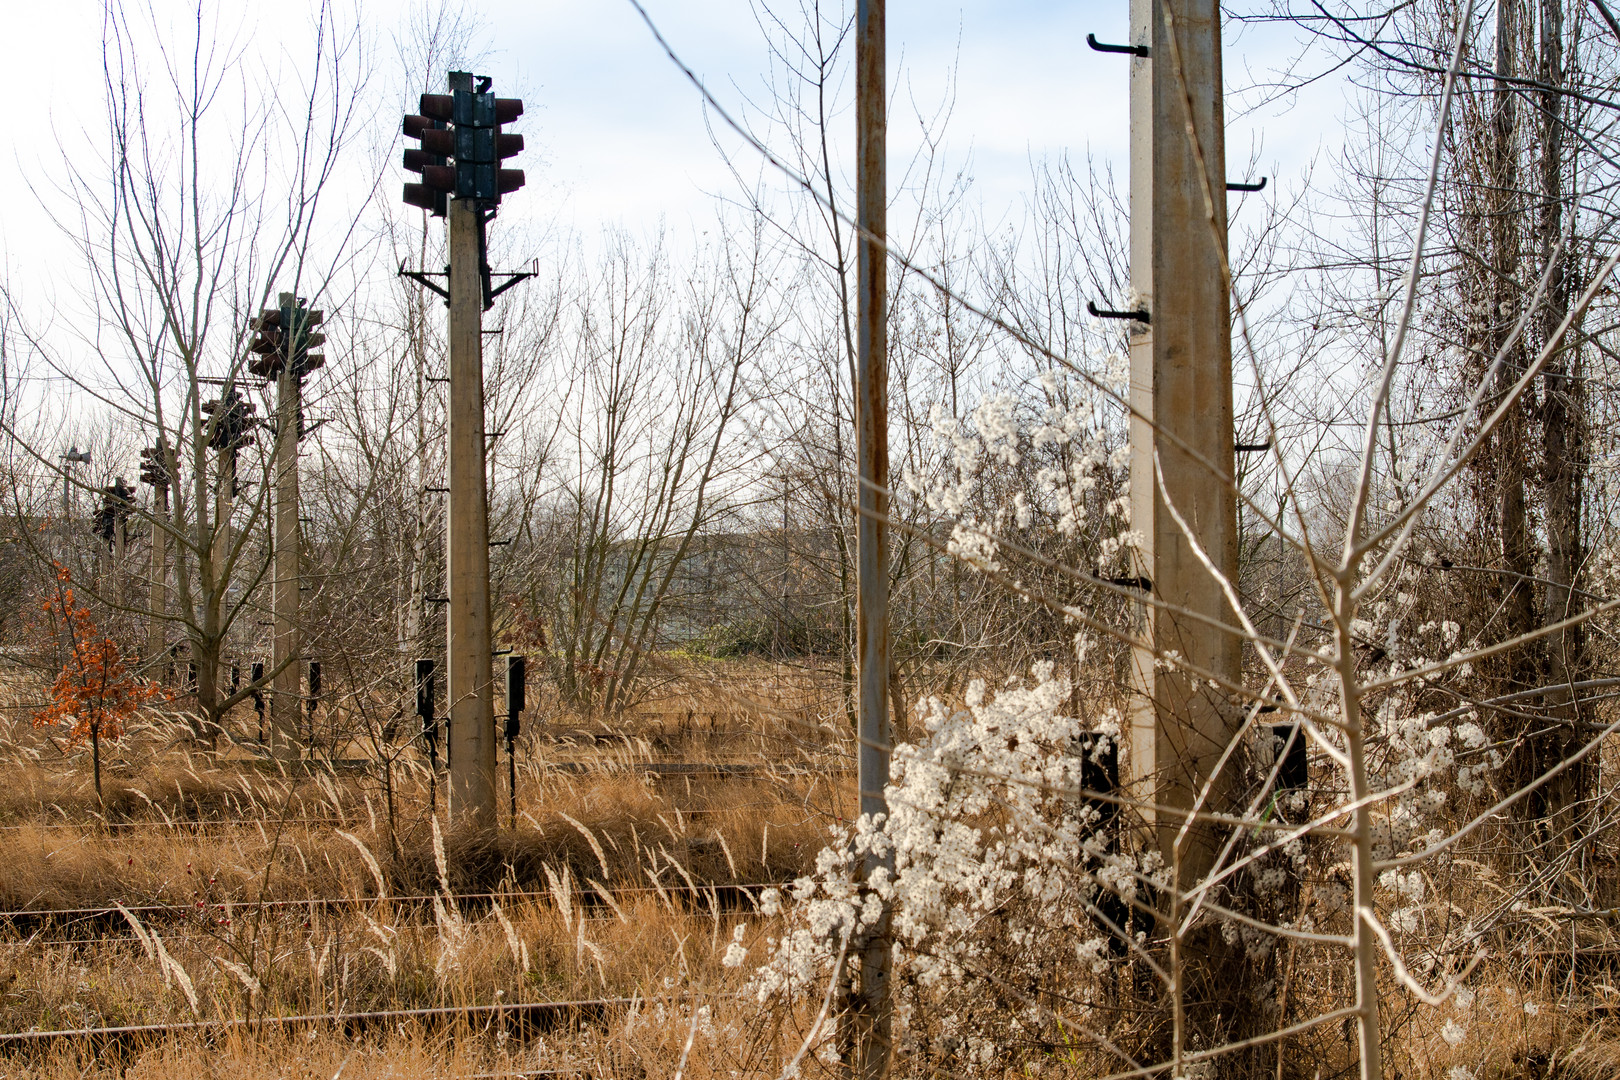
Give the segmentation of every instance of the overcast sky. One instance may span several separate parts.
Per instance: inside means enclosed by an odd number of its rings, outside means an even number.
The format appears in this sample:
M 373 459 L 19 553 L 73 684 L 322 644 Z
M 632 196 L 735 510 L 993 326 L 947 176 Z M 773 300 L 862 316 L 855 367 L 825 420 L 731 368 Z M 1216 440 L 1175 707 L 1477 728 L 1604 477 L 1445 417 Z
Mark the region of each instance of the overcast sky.
M 661 52 L 628 0 L 486 0 L 466 6 L 480 18 L 484 73 L 494 76 L 497 90 L 524 95 L 530 185 L 511 211 L 593 232 L 609 222 L 641 230 L 698 227 L 713 213 L 712 193 L 734 193 L 735 186 L 707 135 L 699 96 Z M 889 0 L 889 74 L 896 87 L 890 147 L 899 156 L 917 144 L 911 103 L 932 111 L 956 91 L 945 145 L 952 164 L 969 163 L 985 219 L 993 224 L 1016 216 L 1029 183 L 1030 159 L 1089 152 L 1122 165 L 1127 134 L 1127 58 L 1091 53 L 1084 42 L 1088 31 L 1109 42 L 1127 39 L 1126 0 Z M 30 47 L 9 52 L 8 65 L 26 107 L 13 109 L 0 137 L 0 238 L 11 281 L 40 284 L 72 269 L 56 264 L 60 247 L 26 185 L 61 168 L 56 143 L 85 139 L 100 121 L 100 5 L 86 0 L 7 6 L 7 40 Z M 732 106 L 761 91 L 768 58 L 747 0 L 647 0 L 647 8 L 674 46 L 721 100 Z M 1265 169 L 1295 176 L 1311 155 L 1333 149 L 1337 126 L 1323 121 L 1343 110 L 1341 85 L 1318 83 L 1305 105 L 1233 117 L 1227 136 L 1234 170 L 1260 145 Z M 223 24 L 240 26 L 256 45 L 273 46 L 278 20 L 307 26 L 312 0 L 283 0 L 275 5 L 226 0 L 217 10 Z M 1292 52 L 1286 34 L 1256 35 L 1228 33 L 1227 84 L 1241 87 Z M 362 10 L 386 63 L 390 39 L 414 5 L 370 0 Z M 186 21 L 188 2 L 155 0 L 159 20 Z

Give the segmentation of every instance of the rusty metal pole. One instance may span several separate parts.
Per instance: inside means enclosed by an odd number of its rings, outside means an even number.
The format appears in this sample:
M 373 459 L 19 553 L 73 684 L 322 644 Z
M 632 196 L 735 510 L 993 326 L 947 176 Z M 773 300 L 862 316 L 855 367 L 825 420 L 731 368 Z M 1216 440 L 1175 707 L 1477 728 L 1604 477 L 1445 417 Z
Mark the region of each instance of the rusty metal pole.
M 857 542 L 858 770 L 860 812 L 864 817 L 885 815 L 891 739 L 889 711 L 890 651 L 886 517 L 888 513 L 886 233 L 886 105 L 884 0 L 858 0 L 856 30 L 857 164 L 857 305 L 856 412 L 859 480 Z M 850 1072 L 858 1080 L 877 1080 L 886 1073 L 890 1052 L 889 919 L 886 909 L 878 925 L 851 946 L 861 961 L 849 1014 Z M 868 854 L 861 869 L 867 881 L 880 869 L 892 869 L 892 857 Z
M 1132 403 L 1143 416 L 1130 422 L 1132 527 L 1141 537 L 1137 574 L 1148 579 L 1154 598 L 1230 625 L 1235 621 L 1216 579 L 1200 563 L 1160 493 L 1159 482 L 1203 549 L 1231 580 L 1236 580 L 1236 497 L 1231 487 L 1176 444 L 1178 439 L 1230 479 L 1234 466 L 1229 290 L 1225 272 L 1227 226 L 1219 5 L 1215 0 L 1132 0 L 1132 42 L 1149 52 L 1131 59 L 1131 282 L 1149 321 L 1134 321 L 1129 340 Z M 1173 652 L 1189 665 L 1236 683 L 1240 672 L 1240 638 L 1202 622 L 1143 605 L 1139 612 L 1139 641 L 1133 659 L 1136 694 L 1131 717 L 1131 775 L 1141 797 L 1159 805 L 1184 808 L 1191 806 L 1237 727 L 1228 689 L 1156 661 Z M 1181 888 L 1199 879 L 1212 864 L 1212 836 L 1197 831 L 1178 854 L 1171 849 L 1183 818 L 1166 814 L 1148 822 L 1167 864 L 1178 865 Z
M 448 806 L 454 825 L 478 828 L 496 827 L 497 769 L 491 646 L 482 343 L 483 281 L 480 207 L 474 199 L 453 198 L 448 206 L 450 263 L 447 566 L 448 603 L 447 658 L 449 773 Z M 451 79 L 465 78 L 470 91 L 472 76 L 454 72 Z
M 272 756 L 280 760 L 295 760 L 299 755 L 302 706 L 300 691 L 300 614 L 301 592 L 298 451 L 302 380 L 290 356 L 284 355 L 277 377 L 273 562 L 273 604 L 272 685 L 268 731 Z M 294 294 L 282 293 L 277 302 L 282 312 L 300 311 Z M 283 326 L 284 354 L 289 352 L 297 327 Z

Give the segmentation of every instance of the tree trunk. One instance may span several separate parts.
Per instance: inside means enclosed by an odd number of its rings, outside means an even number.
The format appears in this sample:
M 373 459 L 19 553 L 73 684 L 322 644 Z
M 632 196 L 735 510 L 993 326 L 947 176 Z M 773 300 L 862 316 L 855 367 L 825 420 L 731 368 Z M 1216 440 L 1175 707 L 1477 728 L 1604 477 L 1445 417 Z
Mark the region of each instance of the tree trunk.
M 1528 353 L 1523 338 L 1510 342 L 1522 300 L 1519 277 L 1522 230 L 1521 159 L 1517 143 L 1517 90 L 1510 80 L 1519 74 L 1520 0 L 1499 0 L 1496 17 L 1494 71 L 1480 200 L 1476 205 L 1487 268 L 1478 293 L 1485 306 L 1480 353 L 1482 362 L 1504 354 L 1492 388 L 1496 395 L 1508 395 L 1524 371 Z M 1529 634 L 1539 625 L 1541 616 L 1535 584 L 1538 551 L 1533 532 L 1528 490 L 1533 428 L 1529 402 L 1522 398 L 1507 414 L 1485 452 L 1481 500 L 1494 516 L 1496 551 L 1488 553 L 1486 564 L 1496 568 L 1488 590 L 1497 613 L 1493 636 L 1505 641 Z M 1514 692 L 1541 684 L 1541 641 L 1520 646 L 1481 668 L 1483 673 L 1503 692 Z M 1488 716 L 1494 738 L 1513 747 L 1501 781 L 1512 790 L 1533 779 L 1531 759 L 1522 752 L 1526 725 L 1520 717 L 1499 713 Z
M 1585 420 L 1578 337 L 1572 333 L 1545 369 L 1541 412 L 1543 465 L 1541 481 L 1547 543 L 1541 622 L 1546 626 L 1567 619 L 1583 606 L 1576 594 L 1584 555 L 1582 502 L 1585 474 Z M 1539 245 L 1543 260 L 1553 258 L 1564 229 L 1565 101 L 1556 89 L 1565 79 L 1562 0 L 1541 0 L 1538 80 L 1550 87 L 1539 94 L 1541 129 Z M 1525 814 L 1542 821 L 1544 831 L 1572 842 L 1577 837 L 1566 820 L 1592 785 L 1593 770 L 1585 761 L 1568 770 L 1527 800 Z M 1572 727 L 1579 715 L 1569 690 L 1553 690 L 1545 701 L 1556 729 L 1527 742 L 1523 772 L 1537 777 L 1574 753 L 1584 740 Z M 1550 634 L 1545 638 L 1543 675 L 1546 685 L 1567 684 L 1589 677 L 1583 626 L 1575 626 Z M 1541 340 L 1549 340 L 1568 313 L 1576 284 L 1568 251 L 1553 266 L 1547 300 L 1539 318 Z
M 94 785 L 99 805 L 105 810 L 105 802 L 103 794 L 99 748 L 99 723 L 93 723 L 90 728 L 92 751 Z
M 1492 353 L 1499 351 L 1513 330 L 1519 304 L 1519 200 L 1513 195 L 1519 184 L 1519 161 L 1516 145 L 1517 115 L 1515 89 L 1506 79 L 1516 74 L 1515 58 L 1520 16 L 1518 0 L 1498 0 L 1495 72 L 1500 77 L 1494 85 L 1488 196 L 1491 278 L 1486 294 L 1491 299 L 1487 322 L 1492 328 Z M 1537 624 L 1536 598 L 1531 580 L 1535 574 L 1536 552 L 1531 532 L 1527 502 L 1527 453 L 1530 437 L 1527 411 L 1522 402 L 1507 417 L 1497 440 L 1498 507 L 1503 575 L 1505 638 L 1529 633 Z M 1539 668 L 1533 647 L 1519 650 L 1506 675 L 1514 691 L 1534 684 Z M 1519 380 L 1527 359 L 1523 345 L 1512 345 L 1496 379 L 1499 392 L 1505 393 Z

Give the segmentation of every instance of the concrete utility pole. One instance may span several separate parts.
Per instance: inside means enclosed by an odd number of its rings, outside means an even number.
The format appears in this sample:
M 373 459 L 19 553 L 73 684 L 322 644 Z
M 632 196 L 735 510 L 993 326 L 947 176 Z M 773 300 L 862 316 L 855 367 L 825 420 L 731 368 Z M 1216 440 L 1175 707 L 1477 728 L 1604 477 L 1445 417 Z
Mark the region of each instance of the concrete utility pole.
M 128 531 L 128 516 L 132 501 L 133 491 L 126 486 L 123 476 L 117 476 L 113 487 L 117 500 L 114 522 L 113 556 L 115 570 L 119 572 L 123 571 L 127 551 Z
M 521 99 L 494 97 L 490 78 L 452 70 L 447 95 L 422 94 L 419 114 L 404 117 L 405 136 L 421 140 L 421 148 L 406 149 L 402 163 L 423 181 L 404 185 L 404 202 L 448 219 L 449 255 L 448 290 L 431 283 L 427 273 L 400 271 L 444 296 L 449 305 L 449 372 L 447 542 L 447 667 L 450 812 L 456 825 L 484 829 L 496 827 L 497 784 L 490 617 L 487 498 L 481 315 L 495 296 L 531 273 L 505 274 L 506 283 L 493 287 L 485 255 L 484 230 L 504 196 L 524 186 L 522 170 L 500 168 L 502 160 L 523 151 L 523 137 L 500 130 L 524 112 Z
M 271 755 L 279 759 L 296 759 L 299 755 L 298 740 L 302 710 L 300 690 L 300 594 L 301 590 L 298 452 L 303 375 L 296 364 L 283 362 L 275 376 L 277 382 L 273 559 L 273 602 L 272 687 L 269 731 Z M 301 311 L 294 294 L 282 293 L 278 299 L 281 313 Z M 282 327 L 283 335 L 296 334 L 297 327 Z
M 891 737 L 889 712 L 890 646 L 886 518 L 888 514 L 886 232 L 886 105 L 884 0 L 858 0 L 856 30 L 857 134 L 857 222 L 862 235 L 857 239 L 857 364 L 856 408 L 858 453 L 857 594 L 856 646 L 859 664 L 858 781 L 861 814 L 874 816 L 887 814 L 884 790 L 888 781 Z M 859 950 L 861 964 L 849 1011 L 850 1072 L 857 1080 L 877 1080 L 886 1074 L 890 1055 L 889 918 L 886 910 L 878 927 L 851 947 Z M 863 879 L 891 863 L 890 859 L 868 854 L 862 868 Z
M 147 655 L 153 664 L 166 652 L 166 617 L 168 602 L 167 577 L 167 552 L 169 508 L 169 485 L 166 480 L 163 484 L 154 485 L 153 492 L 151 555 L 149 594 L 150 619 L 148 629 Z
M 60 560 L 65 566 L 68 562 L 72 544 L 73 488 L 73 465 L 78 464 L 89 465 L 92 457 L 88 451 L 80 452 L 75 444 L 65 453 L 61 455 L 63 482 L 62 515 L 60 533 Z
M 170 459 L 165 450 L 164 440 L 160 439 L 158 444 L 140 451 L 140 481 L 152 488 L 151 526 L 152 530 L 149 588 L 149 610 L 147 663 L 155 666 L 166 651 L 167 575 L 167 553 L 169 506 L 169 491 L 173 477 Z
M 311 351 L 326 340 L 316 330 L 325 317 L 293 293 L 280 293 L 277 308 L 265 309 L 251 325 L 256 335 L 249 350 L 258 356 L 248 364 L 249 373 L 277 385 L 274 456 L 275 481 L 272 547 L 273 570 L 272 587 L 273 628 L 269 738 L 271 754 L 280 760 L 297 759 L 303 703 L 299 692 L 301 635 L 300 622 L 300 531 L 298 471 L 298 445 L 303 436 L 302 387 L 304 378 L 324 365 L 324 357 Z
M 75 445 L 62 455 L 63 467 L 63 519 L 65 523 L 71 520 L 72 512 L 72 467 L 76 464 L 90 464 L 91 456 L 89 452 L 81 452 Z
M 236 493 L 239 451 L 255 442 L 251 431 L 258 423 L 256 405 L 246 401 L 236 387 L 234 378 L 215 380 L 223 386 L 220 398 L 202 404 L 201 411 L 210 418 L 206 425 L 209 447 L 217 453 L 214 530 L 209 557 L 209 574 L 203 577 L 205 608 L 201 638 L 206 644 L 194 661 L 198 669 L 196 691 L 199 702 L 217 703 L 222 671 L 224 615 L 231 599 L 230 562 L 234 551 L 232 513 Z M 209 738 L 217 737 L 217 729 Z
M 224 571 L 231 551 L 233 535 L 233 511 L 237 485 L 238 452 L 235 446 L 221 447 L 218 459 L 218 475 L 215 492 L 215 528 L 211 552 L 214 571 L 219 581 L 219 590 L 222 596 L 228 591 L 228 579 Z
M 483 827 L 496 826 L 497 783 L 491 643 L 482 340 L 483 291 L 480 208 L 473 199 L 451 199 L 448 213 L 450 260 L 447 573 L 448 598 L 447 672 L 450 773 L 447 803 L 455 823 Z
M 1236 499 L 1229 482 L 1234 473 L 1229 291 L 1226 267 L 1227 226 L 1219 5 L 1213 0 L 1132 0 L 1131 149 L 1131 274 L 1139 308 L 1130 333 L 1131 397 L 1134 408 L 1153 422 L 1133 417 L 1130 431 L 1132 526 L 1143 538 L 1137 574 L 1148 579 L 1155 599 L 1230 625 L 1234 619 L 1215 577 L 1202 566 L 1159 492 L 1160 485 L 1211 561 L 1236 580 Z M 1184 616 L 1143 605 L 1133 663 L 1137 694 L 1131 717 L 1132 777 L 1140 796 L 1163 806 L 1190 807 L 1237 726 L 1228 690 L 1178 667 L 1158 667 L 1154 660 L 1174 651 L 1189 666 L 1236 684 L 1240 674 L 1240 638 Z M 1207 839 L 1196 835 L 1181 853 L 1181 882 L 1196 880 L 1210 866 L 1213 853 Z M 1181 818 L 1166 815 L 1152 822 L 1167 863 Z

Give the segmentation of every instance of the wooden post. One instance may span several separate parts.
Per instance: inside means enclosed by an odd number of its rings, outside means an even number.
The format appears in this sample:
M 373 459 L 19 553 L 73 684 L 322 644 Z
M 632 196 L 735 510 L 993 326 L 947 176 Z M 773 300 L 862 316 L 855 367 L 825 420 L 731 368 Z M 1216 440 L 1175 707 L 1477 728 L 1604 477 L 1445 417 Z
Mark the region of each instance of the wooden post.
M 886 108 L 884 0 L 858 0 L 856 30 L 857 140 L 857 309 L 856 405 L 859 481 L 857 539 L 858 775 L 860 813 L 864 816 L 885 816 L 891 737 L 889 712 L 890 646 L 886 516 L 888 512 L 886 233 Z M 850 946 L 862 958 L 849 1013 L 850 1075 L 858 1080 L 877 1080 L 886 1074 L 890 1055 L 889 918 L 885 909 L 878 925 Z M 883 867 L 892 868 L 892 857 L 866 855 L 861 869 L 864 880 Z
M 490 829 L 496 825 L 497 772 L 494 718 L 489 590 L 482 343 L 483 282 L 480 208 L 473 199 L 452 198 L 448 207 L 450 263 L 447 563 L 448 606 L 447 655 L 449 774 L 448 804 L 454 825 Z M 452 73 L 452 90 L 459 75 L 471 90 L 471 75 Z
M 1136 305 L 1149 313 L 1150 322 L 1132 321 L 1129 343 L 1132 405 L 1147 418 L 1131 420 L 1131 528 L 1141 536 L 1137 574 L 1149 579 L 1154 598 L 1229 624 L 1235 621 L 1216 579 L 1202 566 L 1160 494 L 1159 483 L 1210 559 L 1233 581 L 1236 575 L 1236 500 L 1229 484 L 1177 445 L 1178 439 L 1230 479 L 1234 474 L 1229 292 L 1224 266 L 1227 229 L 1219 8 L 1215 0 L 1132 0 L 1132 43 L 1149 47 L 1148 57 L 1133 57 L 1131 83 L 1131 273 Z M 1190 807 L 1237 726 L 1227 689 L 1155 660 L 1174 652 L 1189 665 L 1236 683 L 1240 669 L 1240 638 L 1191 619 L 1143 606 L 1139 613 L 1140 642 L 1132 658 L 1137 692 L 1131 716 L 1131 777 L 1139 797 L 1172 807 Z M 1206 835 L 1196 833 L 1179 854 L 1181 888 L 1210 868 L 1213 852 Z M 1150 822 L 1167 864 L 1182 818 L 1166 815 Z
M 302 705 L 300 691 L 300 548 L 298 444 L 302 380 L 288 357 L 277 375 L 273 565 L 273 610 L 272 685 L 269 732 L 271 754 L 278 759 L 297 759 Z M 277 302 L 283 313 L 298 308 L 293 294 L 281 293 Z M 284 335 L 292 335 L 294 327 L 283 327 Z

